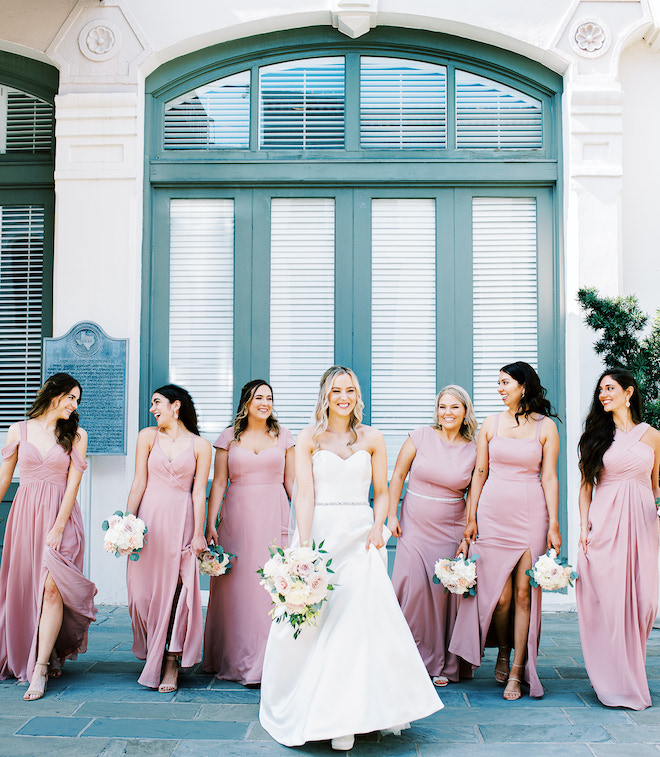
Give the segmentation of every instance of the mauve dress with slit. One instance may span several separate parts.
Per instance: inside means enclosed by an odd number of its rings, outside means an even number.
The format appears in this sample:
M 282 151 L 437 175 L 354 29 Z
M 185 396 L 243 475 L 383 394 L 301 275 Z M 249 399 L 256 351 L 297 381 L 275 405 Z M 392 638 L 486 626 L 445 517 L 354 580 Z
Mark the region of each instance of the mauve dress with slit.
M 472 442 L 455 445 L 445 443 L 434 429 L 429 426 L 415 429 L 410 435 L 416 451 L 410 470 L 407 492 L 401 508 L 401 523 L 402 535 L 397 542 L 392 581 L 398 599 L 428 672 L 432 676 L 443 675 L 453 681 L 459 680 L 459 658 L 447 651 L 454 625 L 459 600 L 456 595 L 444 592 L 443 588 L 433 583 L 435 563 L 438 559 L 455 556 L 465 528 L 465 492 L 470 482 L 476 459 L 476 445 Z
M 70 465 L 82 472 L 88 467 L 74 446 L 69 456 L 60 444 L 55 444 L 42 459 L 39 451 L 26 437 L 28 424 L 20 422 L 20 440 L 5 447 L 2 451 L 3 460 L 11 458 L 18 447 L 20 483 L 12 504 L 6 526 L 0 571 L 0 680 L 12 676 L 24 682 L 31 678 L 37 655 L 37 637 L 45 580 L 51 574 L 63 599 L 63 620 L 55 645 L 59 660 L 76 659 L 78 653 L 86 652 L 88 627 L 95 618 L 96 611 L 93 600 L 97 587 L 82 574 L 85 543 L 81 511 L 77 501 L 64 528 L 60 548 L 56 551 L 46 545 L 46 536 L 53 526 L 65 493 Z
M 271 622 L 271 598 L 261 585 L 256 571 L 269 557 L 269 545 L 287 546 L 290 509 L 284 485 L 285 452 L 295 444 L 291 432 L 282 426 L 275 446 L 256 454 L 251 450 L 232 443 L 234 428 L 229 426 L 217 439 L 214 446 L 228 451 L 229 486 L 221 510 L 221 520 L 218 530 L 219 543 L 228 551 L 237 555 L 227 575 L 210 578 L 210 594 L 205 627 L 203 669 L 221 679 L 237 681 L 243 684 L 258 684 L 261 680 L 264 655 Z
M 146 543 L 137 561 L 128 561 L 127 570 L 128 601 L 133 633 L 133 652 L 135 656 L 146 661 L 138 682 L 146 687 L 157 688 L 161 679 L 161 670 L 172 609 L 179 581 L 181 585 L 168 650 L 181 656 L 181 667 L 191 667 L 201 660 L 203 628 L 201 597 L 197 557 L 189 550 L 194 530 L 192 490 L 196 469 L 193 436 L 189 447 L 169 461 L 160 446 L 158 431 L 147 462 L 148 482 L 138 510 L 138 515 L 147 525 Z
M 658 521 L 651 482 L 654 459 L 653 448 L 639 440 L 650 426 L 641 422 L 627 433 L 617 430 L 612 444 L 603 455 L 603 471 L 600 482 L 594 489 L 589 511 L 589 532 L 587 538 L 587 553 L 578 550 L 576 595 L 581 642 L 586 669 L 597 696 L 604 705 L 642 710 L 652 705 L 645 668 L 646 646 L 656 616 L 658 604 Z
M 476 595 L 461 601 L 449 649 L 475 667 L 480 665 L 494 610 L 508 578 L 526 550 L 530 550 L 532 565 L 546 551 L 549 522 L 546 501 L 540 478 L 543 449 L 539 439 L 543 417 L 537 422 L 535 439 L 506 438 L 497 435 L 499 420 L 498 414 L 495 424 L 494 434 L 489 443 L 489 474 L 479 498 L 477 517 L 479 533 L 478 541 L 470 546 L 470 555 L 478 554 Z M 524 680 L 529 685 L 531 697 L 542 697 L 545 692 L 535 670 L 541 631 L 542 589 L 531 587 L 531 609 Z

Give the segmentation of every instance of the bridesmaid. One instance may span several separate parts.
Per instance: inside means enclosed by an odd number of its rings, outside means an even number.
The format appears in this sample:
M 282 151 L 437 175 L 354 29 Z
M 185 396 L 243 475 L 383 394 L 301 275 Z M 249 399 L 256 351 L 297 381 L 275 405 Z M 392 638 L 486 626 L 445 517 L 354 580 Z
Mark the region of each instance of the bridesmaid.
M 646 646 L 656 615 L 658 603 L 658 523 L 654 498 L 659 498 L 660 432 L 642 421 L 642 404 L 638 384 L 626 369 L 612 368 L 604 372 L 599 379 L 579 444 L 582 483 L 579 496 L 581 549 L 578 554 L 579 579 L 576 584 L 578 616 L 585 666 L 597 696 L 604 705 L 642 710 L 652 705 L 645 669 Z
M 269 544 L 285 546 L 288 538 L 289 505 L 294 479 L 293 438 L 289 430 L 279 425 L 273 409 L 273 391 L 267 382 L 257 378 L 243 386 L 234 422 L 217 438 L 213 482 L 210 494 L 206 537 L 209 543 L 220 544 L 238 557 L 227 575 L 210 579 L 210 594 L 205 627 L 203 667 L 205 671 L 215 673 L 217 678 L 237 681 L 245 685 L 260 684 L 265 648 L 271 623 L 268 615 L 271 605 L 270 598 L 260 585 L 256 570 L 267 558 Z M 216 522 L 222 505 L 222 516 L 216 528 Z
M 529 684 L 531 697 L 542 697 L 544 692 L 536 671 L 536 661 L 540 639 L 542 589 L 531 587 L 526 572 L 546 550 L 552 547 L 559 553 L 561 542 L 558 521 L 558 482 L 556 470 L 559 450 L 559 438 L 556 426 L 549 416 L 554 415 L 538 376 L 530 364 L 520 361 L 502 367 L 497 387 L 506 410 L 485 420 L 478 436 L 476 468 L 473 476 L 465 536 L 468 544 L 479 541 L 472 549 L 480 558 L 477 564 L 478 587 L 476 597 L 469 597 L 461 602 L 449 650 L 478 667 L 489 634 L 498 648 L 495 680 L 506 685 L 503 696 L 506 701 L 521 698 L 521 682 Z M 514 650 L 514 660 L 509 670 L 511 645 Z
M 476 459 L 475 439 L 477 424 L 469 394 L 460 386 L 448 385 L 437 395 L 434 425 L 413 430 L 400 450 L 389 488 L 390 505 L 388 526 L 398 540 L 392 580 L 400 604 L 426 667 L 436 686 L 445 686 L 451 681 L 459 681 L 459 659 L 447 650 L 456 616 L 457 595 L 446 593 L 432 582 L 435 562 L 440 558 L 454 556 L 461 542 L 466 523 L 465 510 L 465 493 L 470 482 Z M 401 525 L 397 518 L 397 510 L 404 482 L 410 471 L 410 480 L 402 508 Z
M 196 412 L 189 392 L 175 385 L 166 385 L 153 392 L 151 410 L 158 426 L 142 429 L 138 435 L 135 474 L 126 509 L 144 520 L 148 528 L 146 543 L 137 561 L 128 561 L 127 570 L 128 601 L 133 633 L 133 654 L 147 662 L 137 682 L 164 694 L 177 690 L 179 665 L 188 668 L 201 660 L 202 644 L 202 610 L 197 557 L 207 546 L 203 535 L 206 507 L 206 488 L 211 464 L 211 444 L 199 436 Z
M 48 677 L 60 677 L 63 659 L 75 659 L 78 653 L 86 651 L 88 626 L 95 618 L 96 610 L 92 602 L 97 589 L 82 573 L 85 542 L 81 513 L 76 497 L 86 462 L 87 434 L 78 424 L 77 408 L 83 393 L 79 382 L 65 372 L 48 377 L 28 413 L 29 420 L 10 425 L 0 467 L 0 501 L 8 491 L 17 462 L 20 467 L 20 482 L 7 522 L 0 571 L 0 679 L 12 676 L 31 683 L 23 699 L 30 701 L 43 698 Z

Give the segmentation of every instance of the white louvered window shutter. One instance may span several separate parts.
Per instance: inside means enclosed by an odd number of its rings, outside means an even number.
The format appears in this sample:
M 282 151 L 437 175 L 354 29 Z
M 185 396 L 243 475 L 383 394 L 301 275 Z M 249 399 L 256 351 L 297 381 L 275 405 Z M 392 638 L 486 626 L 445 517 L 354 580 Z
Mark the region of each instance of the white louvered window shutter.
M 460 70 L 456 70 L 456 132 L 457 148 L 474 149 L 484 148 L 493 149 L 539 149 L 543 146 L 542 121 L 542 102 L 501 83 Z
M 436 240 L 435 199 L 372 199 L 372 339 L 371 422 L 383 432 L 387 444 L 389 469 L 393 469 L 397 454 L 409 431 L 418 426 L 432 423 L 436 390 Z
M 193 90 L 165 104 L 164 125 L 164 149 L 247 149 L 249 145 L 250 103 L 250 71 L 245 71 L 221 79 Z
M 370 57 L 361 57 L 360 76 L 360 122 L 361 144 L 362 148 L 396 148 L 400 149 L 421 148 L 446 148 L 446 67 L 420 61 Z
M 169 369 L 170 381 L 187 389 L 193 398 L 200 422 L 200 432 L 212 442 L 233 419 L 233 334 L 234 204 L 232 199 L 172 199 L 170 203 L 170 340 Z
M 473 353 L 474 368 L 473 399 L 477 416 L 480 422 L 488 415 L 503 410 L 502 402 L 497 393 L 497 382 L 500 368 L 507 363 L 524 360 L 536 368 L 538 359 L 537 272 L 536 198 L 494 197 L 475 197 L 473 201 Z
M 0 373 L 2 377 L 3 387 L 0 397 L 0 431 L 3 439 L 9 425 L 24 418 L 41 384 L 43 261 L 44 211 L 42 206 L 0 206 Z
M 291 61 L 260 68 L 260 99 L 259 130 L 260 148 L 265 149 L 297 149 L 344 148 L 344 102 L 345 82 L 343 57 L 332 57 Z
M 274 198 L 271 203 L 270 375 L 278 419 L 295 434 L 302 428 L 312 423 L 321 375 L 334 361 L 334 316 L 335 206 L 333 198 Z
M 10 87 L 0 86 L 0 154 L 15 152 L 24 152 L 35 153 L 50 152 L 53 146 L 54 126 L 54 105 L 32 95 Z

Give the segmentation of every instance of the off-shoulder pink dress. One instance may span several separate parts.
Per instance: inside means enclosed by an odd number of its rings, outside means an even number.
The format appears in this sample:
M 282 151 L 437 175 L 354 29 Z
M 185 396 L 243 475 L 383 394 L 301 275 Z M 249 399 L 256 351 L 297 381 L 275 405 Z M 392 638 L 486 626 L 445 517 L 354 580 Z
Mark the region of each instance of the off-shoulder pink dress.
M 190 667 L 201 660 L 203 628 L 203 622 L 197 558 L 189 551 L 194 532 L 192 489 L 196 468 L 193 436 L 190 446 L 170 462 L 161 448 L 158 431 L 148 459 L 148 482 L 137 513 L 147 526 L 146 543 L 137 561 L 128 561 L 127 570 L 128 601 L 133 633 L 133 654 L 147 661 L 137 682 L 152 689 L 159 685 L 164 654 L 166 650 L 180 655 L 182 667 Z M 167 642 L 168 628 L 179 582 L 181 586 L 176 607 L 169 646 Z
M 52 576 L 63 599 L 63 622 L 54 647 L 60 660 L 76 659 L 77 655 L 86 651 L 88 626 L 95 618 L 96 610 L 93 603 L 96 587 L 82 573 L 85 543 L 81 511 L 77 501 L 64 528 L 60 549 L 56 551 L 46 545 L 46 536 L 54 524 L 66 489 L 70 465 L 82 472 L 88 467 L 74 446 L 69 456 L 60 444 L 55 444 L 42 459 L 39 451 L 27 438 L 27 421 L 20 423 L 20 440 L 2 449 L 3 460 L 11 458 L 18 447 L 20 483 L 12 504 L 6 527 L 0 571 L 0 680 L 12 676 L 22 681 L 30 681 L 37 656 L 37 638 L 44 586 L 48 573 Z
M 230 442 L 233 438 L 233 426 L 221 434 L 213 446 L 227 450 L 230 482 L 222 508 L 218 535 L 220 543 L 226 550 L 237 555 L 230 571 L 226 575 L 210 579 L 210 594 L 205 627 L 203 667 L 205 671 L 215 673 L 217 678 L 238 681 L 243 684 L 258 684 L 261 680 L 264 656 L 271 620 L 268 614 L 271 607 L 270 597 L 260 584 L 256 571 L 269 557 L 269 545 L 276 544 L 284 547 L 287 543 L 290 508 L 284 485 L 285 452 L 295 444 L 290 431 L 282 426 L 276 445 L 257 454 Z
M 470 554 L 478 554 L 476 596 L 461 600 L 449 650 L 476 667 L 480 663 L 494 611 L 507 579 L 524 553 L 530 550 L 532 565 L 546 550 L 549 521 L 545 497 L 540 478 L 543 449 L 539 439 L 543 418 L 537 421 L 535 439 L 517 439 L 498 436 L 499 414 L 495 423 L 494 435 L 489 443 L 489 474 L 479 499 L 477 517 L 479 533 L 478 541 L 471 546 Z M 530 697 L 541 697 L 545 693 L 535 670 L 541 631 L 542 589 L 531 587 L 531 610 L 524 681 L 530 686 Z
M 651 483 L 654 455 L 653 448 L 639 440 L 650 426 L 642 422 L 627 433 L 617 430 L 612 444 L 603 456 L 604 469 L 599 484 L 595 487 L 589 511 L 590 530 L 587 539 L 587 553 L 578 550 L 576 594 L 581 641 L 586 670 L 598 697 L 603 704 L 640 710 L 650 706 L 651 701 L 645 667 L 647 642 L 656 616 L 658 604 L 658 522 Z
M 402 536 L 398 539 L 392 580 L 400 604 L 428 672 L 432 676 L 443 675 L 453 681 L 459 680 L 459 658 L 447 651 L 457 612 L 458 598 L 432 582 L 435 562 L 440 558 L 454 557 L 465 528 L 465 492 L 470 482 L 476 459 L 476 445 L 472 442 L 456 445 L 446 444 L 433 429 L 427 426 L 415 430 L 409 435 L 417 450 L 410 469 L 407 492 L 402 505 L 401 524 Z

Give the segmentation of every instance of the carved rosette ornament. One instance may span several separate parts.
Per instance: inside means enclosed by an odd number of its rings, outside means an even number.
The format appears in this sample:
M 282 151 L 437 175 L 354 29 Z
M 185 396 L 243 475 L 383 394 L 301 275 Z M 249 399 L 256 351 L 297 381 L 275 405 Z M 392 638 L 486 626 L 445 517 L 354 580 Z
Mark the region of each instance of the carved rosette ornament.
M 94 20 L 86 25 L 81 31 L 78 40 L 80 49 L 84 56 L 90 60 L 99 62 L 108 60 L 116 54 L 120 46 L 120 34 L 116 25 L 111 22 L 107 21 Z
M 574 27 L 570 37 L 571 45 L 576 52 L 584 57 L 598 57 L 606 52 L 609 46 L 610 40 L 610 36 L 606 26 L 598 20 L 591 19 L 579 21 Z

